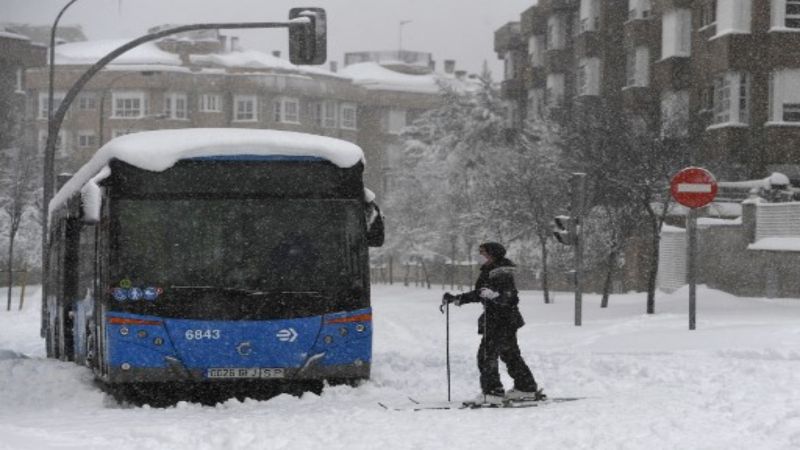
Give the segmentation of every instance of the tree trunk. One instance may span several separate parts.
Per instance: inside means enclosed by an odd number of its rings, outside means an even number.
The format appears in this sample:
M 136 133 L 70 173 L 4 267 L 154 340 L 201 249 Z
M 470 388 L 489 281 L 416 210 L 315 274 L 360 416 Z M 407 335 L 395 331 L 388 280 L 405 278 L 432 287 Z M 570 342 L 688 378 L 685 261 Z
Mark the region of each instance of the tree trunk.
M 420 260 L 426 284 L 428 289 L 431 289 L 431 284 L 428 271 L 425 262 L 423 258 L 420 258 Z
M 541 249 L 542 263 L 542 287 L 545 305 L 550 303 L 549 292 L 548 267 L 548 261 L 547 240 L 540 238 Z
M 11 311 L 12 295 L 12 291 L 14 279 L 13 264 L 14 249 L 14 245 L 16 230 L 12 228 L 10 231 L 9 241 L 8 264 L 8 280 L 7 303 L 7 311 Z
M 618 251 L 615 247 L 615 249 L 611 251 L 608 257 L 608 261 L 605 282 L 604 280 L 603 294 L 601 302 L 601 308 L 607 308 L 609 300 L 615 264 L 617 259 Z
M 653 228 L 653 235 L 651 243 L 652 247 L 651 252 L 652 258 L 649 271 L 648 269 L 647 288 L 647 314 L 655 314 L 655 296 L 658 267 L 660 237 L 657 219 L 654 219 Z

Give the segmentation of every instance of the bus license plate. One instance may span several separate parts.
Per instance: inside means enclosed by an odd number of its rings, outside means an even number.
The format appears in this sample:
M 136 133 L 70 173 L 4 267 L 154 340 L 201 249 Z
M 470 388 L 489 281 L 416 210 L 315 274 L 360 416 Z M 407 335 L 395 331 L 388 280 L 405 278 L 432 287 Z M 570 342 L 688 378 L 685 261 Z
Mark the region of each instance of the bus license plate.
M 207 378 L 244 378 L 249 379 L 272 378 L 285 378 L 285 369 L 281 368 L 209 368 L 207 372 Z

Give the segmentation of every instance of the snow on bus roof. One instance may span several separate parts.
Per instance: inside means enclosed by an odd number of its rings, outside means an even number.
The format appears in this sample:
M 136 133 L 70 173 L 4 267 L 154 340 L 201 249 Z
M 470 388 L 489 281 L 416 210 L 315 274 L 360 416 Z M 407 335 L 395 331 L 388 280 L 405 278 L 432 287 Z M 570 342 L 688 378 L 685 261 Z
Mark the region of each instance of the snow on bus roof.
M 334 138 L 287 131 L 254 129 L 216 128 L 194 128 L 192 129 L 160 130 L 135 133 L 115 138 L 103 146 L 56 194 L 50 204 L 50 211 L 56 210 L 78 192 L 82 192 L 85 204 L 94 185 L 110 173 L 106 169 L 111 160 L 117 159 L 142 169 L 157 172 L 166 170 L 182 159 L 210 156 L 241 155 L 310 156 L 327 160 L 340 167 L 347 168 L 365 160 L 360 147 L 350 142 Z

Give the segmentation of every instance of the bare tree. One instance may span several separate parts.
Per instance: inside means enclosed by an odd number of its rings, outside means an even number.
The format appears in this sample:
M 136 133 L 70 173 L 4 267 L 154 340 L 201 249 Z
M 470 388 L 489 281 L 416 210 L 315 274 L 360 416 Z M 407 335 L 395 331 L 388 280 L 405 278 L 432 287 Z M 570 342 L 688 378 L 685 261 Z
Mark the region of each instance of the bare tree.
M 14 278 L 15 241 L 26 209 L 32 205 L 33 195 L 31 188 L 33 183 L 35 166 L 35 156 L 31 151 L 26 151 L 19 147 L 3 151 L 7 163 L 0 170 L 0 209 L 9 219 L 7 231 L 8 237 L 8 297 L 7 310 L 11 308 L 11 294 Z

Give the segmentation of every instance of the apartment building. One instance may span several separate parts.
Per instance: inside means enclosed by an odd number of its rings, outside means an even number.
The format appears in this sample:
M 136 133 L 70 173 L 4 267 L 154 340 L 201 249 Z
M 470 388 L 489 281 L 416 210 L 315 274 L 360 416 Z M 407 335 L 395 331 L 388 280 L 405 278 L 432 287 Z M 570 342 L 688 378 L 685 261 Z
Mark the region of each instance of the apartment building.
M 3 122 L 0 126 L 0 150 L 21 145 L 25 142 L 24 136 L 25 130 L 21 125 L 27 101 L 27 94 L 25 90 L 25 82 L 28 72 L 31 68 L 43 66 L 46 62 L 46 48 L 31 42 L 26 36 L 0 29 L 0 106 L 3 110 L 0 118 Z
M 505 62 L 504 97 L 509 101 L 510 121 L 514 126 L 530 115 L 545 114 L 556 118 L 574 113 L 576 108 L 597 107 L 597 113 L 628 113 L 641 117 L 649 127 L 665 136 L 688 139 L 693 148 L 695 163 L 709 166 L 723 179 L 761 178 L 776 170 L 787 174 L 796 185 L 800 182 L 800 0 L 543 0 L 521 13 L 518 21 L 510 22 L 495 32 L 495 52 Z
M 334 61 L 329 67 L 295 66 L 277 52 L 269 53 L 240 49 L 236 37 L 220 35 L 217 30 L 205 30 L 141 45 L 123 54 L 91 79 L 71 106 L 62 126 L 57 147 L 57 170 L 74 171 L 90 158 L 99 147 L 112 138 L 139 131 L 194 127 L 230 127 L 280 129 L 334 137 L 357 143 L 364 149 L 368 163 L 365 175 L 366 185 L 382 196 L 391 185 L 392 164 L 397 153 L 399 132 L 418 114 L 439 104 L 439 79 L 456 77 L 433 72 L 431 54 L 404 51 L 403 60 L 387 52 L 364 52 L 348 54 L 349 65 L 340 71 Z M 88 67 L 125 42 L 125 40 L 74 42 L 56 46 L 55 107 Z M 39 148 L 43 148 L 47 137 L 47 69 L 30 70 L 24 87 L 28 94 L 27 121 L 37 138 Z

